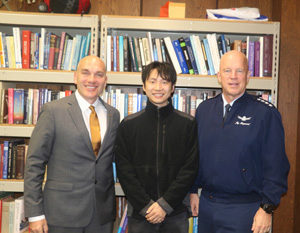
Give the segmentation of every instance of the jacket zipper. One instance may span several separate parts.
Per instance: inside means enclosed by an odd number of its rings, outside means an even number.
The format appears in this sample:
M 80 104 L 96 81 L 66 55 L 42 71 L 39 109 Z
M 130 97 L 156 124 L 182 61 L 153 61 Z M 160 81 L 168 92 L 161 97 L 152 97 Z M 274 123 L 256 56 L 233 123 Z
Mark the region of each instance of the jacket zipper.
M 157 137 L 156 154 L 156 167 L 157 183 L 157 192 L 158 198 L 160 197 L 159 192 L 160 194 L 159 187 L 159 168 L 158 164 L 159 154 L 159 142 L 160 126 L 160 118 L 159 109 L 157 109 L 158 118 L 157 125 Z

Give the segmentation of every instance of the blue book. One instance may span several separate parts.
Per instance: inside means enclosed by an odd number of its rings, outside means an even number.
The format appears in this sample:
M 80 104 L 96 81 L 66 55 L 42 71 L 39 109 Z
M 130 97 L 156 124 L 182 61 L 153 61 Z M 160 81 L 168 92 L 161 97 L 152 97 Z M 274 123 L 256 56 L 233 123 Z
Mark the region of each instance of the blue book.
M 146 107 L 147 103 L 147 99 L 148 99 L 146 95 L 142 95 L 142 109 L 144 109 Z
M 6 38 L 6 34 L 4 33 L 2 33 L 2 41 L 3 51 L 5 55 L 4 54 L 4 59 L 5 67 L 8 68 L 9 68 L 8 52 L 7 47 Z
M 39 34 L 38 32 L 34 34 L 35 49 L 34 54 L 34 68 L 37 69 L 39 68 L 39 44 L 40 32 Z
M 119 71 L 122 72 L 124 71 L 124 38 L 123 36 L 119 36 Z
M 114 182 L 117 183 L 117 177 L 116 166 L 115 162 L 112 162 L 113 172 Z
M 142 94 L 137 94 L 137 111 L 143 110 L 142 109 Z
M 79 62 L 82 58 L 86 56 L 85 53 L 86 48 L 87 44 L 87 36 L 82 36 L 81 46 L 80 51 L 80 55 L 78 61 Z
M 124 96 L 124 117 L 128 116 L 128 93 L 125 93 Z
M 156 46 L 155 40 L 153 37 L 152 42 L 153 51 L 154 61 L 158 61 L 157 47 Z
M 81 43 L 82 39 L 82 35 L 78 34 L 76 36 L 76 44 L 74 49 L 75 49 L 72 61 L 71 70 L 76 70 L 79 59 L 80 53 Z
M 177 93 L 173 95 L 173 104 L 174 108 L 178 110 L 178 94 Z
M 2 177 L 3 179 L 7 179 L 8 165 L 8 155 L 9 141 L 3 141 L 4 145 L 3 156 L 3 173 Z
M 207 39 L 205 38 L 204 37 L 203 42 L 204 46 L 206 55 L 208 62 L 209 69 L 210 73 L 210 75 L 215 75 L 215 71 L 214 68 L 211 54 Z
M 195 74 L 199 74 L 199 72 L 197 66 L 196 61 L 192 47 L 192 43 L 191 42 L 190 37 L 188 37 L 184 39 L 186 44 L 188 55 L 190 59 L 192 66 L 193 69 Z
M 227 49 L 226 42 L 224 34 L 221 34 L 220 36 L 222 45 L 222 50 L 224 55 L 227 51 Z
M 184 55 L 181 48 L 180 44 L 178 40 L 176 40 L 172 41 L 172 42 L 178 61 L 180 66 L 183 74 L 188 74 L 189 72 L 184 56 Z
M 23 124 L 24 122 L 24 89 L 16 89 L 15 87 L 14 91 L 13 104 L 14 111 L 13 109 L 13 123 L 16 124 Z
M 198 217 L 193 217 L 193 233 L 198 233 Z
M 88 56 L 90 52 L 90 48 L 91 36 L 91 32 L 88 32 L 87 39 L 87 43 L 85 49 L 85 56 Z
M 115 34 L 113 37 L 113 71 L 117 72 L 115 71 L 117 71 L 117 37 Z
M 70 60 L 72 47 L 73 41 L 72 39 L 68 39 L 67 44 L 65 57 L 63 67 L 64 70 L 68 70 Z
M 49 56 L 50 46 L 50 40 L 52 33 L 50 32 L 48 33 L 46 33 L 45 41 L 44 50 L 44 62 L 43 67 L 44 69 L 48 69 Z

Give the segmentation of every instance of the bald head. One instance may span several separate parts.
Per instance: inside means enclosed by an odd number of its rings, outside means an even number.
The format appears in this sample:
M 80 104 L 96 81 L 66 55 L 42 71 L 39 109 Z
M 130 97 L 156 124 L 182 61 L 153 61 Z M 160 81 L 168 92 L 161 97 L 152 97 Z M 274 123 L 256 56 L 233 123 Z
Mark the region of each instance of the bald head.
M 103 67 L 105 72 L 106 72 L 106 68 L 104 63 L 98 56 L 92 55 L 90 55 L 85 57 L 80 60 L 77 67 L 77 71 L 78 71 L 87 64 L 90 63 L 98 64 L 99 66 Z
M 224 63 L 229 60 L 240 60 L 242 63 L 246 72 L 248 72 L 248 61 L 244 53 L 241 52 L 236 50 L 233 50 L 229 51 L 222 56 L 220 63 L 220 71 L 222 68 L 223 65 L 224 67 Z

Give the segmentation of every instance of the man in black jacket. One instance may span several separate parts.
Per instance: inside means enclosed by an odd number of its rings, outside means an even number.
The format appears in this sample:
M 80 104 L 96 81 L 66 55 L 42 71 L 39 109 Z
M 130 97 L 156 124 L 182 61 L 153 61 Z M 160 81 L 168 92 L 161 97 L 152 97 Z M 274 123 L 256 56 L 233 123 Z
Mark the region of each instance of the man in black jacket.
M 129 202 L 128 211 L 128 225 L 130 233 L 153 233 L 157 232 L 188 233 L 188 220 L 187 209 L 183 202 L 196 176 L 198 167 L 197 144 L 197 136 L 196 123 L 193 117 L 174 109 L 172 105 L 171 98 L 175 88 L 176 78 L 176 73 L 173 67 L 167 63 L 154 62 L 146 66 L 142 74 L 143 89 L 148 98 L 147 105 L 145 109 L 135 114 L 129 116 L 122 121 L 118 129 L 115 149 L 117 172 L 121 185 Z

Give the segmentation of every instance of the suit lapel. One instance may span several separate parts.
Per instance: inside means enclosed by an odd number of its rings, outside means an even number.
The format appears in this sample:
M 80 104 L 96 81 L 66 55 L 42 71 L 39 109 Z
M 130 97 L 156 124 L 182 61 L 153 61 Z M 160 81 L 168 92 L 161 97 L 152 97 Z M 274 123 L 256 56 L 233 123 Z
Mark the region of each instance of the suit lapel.
M 93 152 L 92 145 L 90 139 L 89 134 L 83 119 L 81 110 L 76 99 L 75 94 L 72 94 L 70 97 L 69 106 L 68 111 L 76 127 L 81 134 L 82 138 L 84 142 L 87 146 L 92 154 L 94 154 Z

